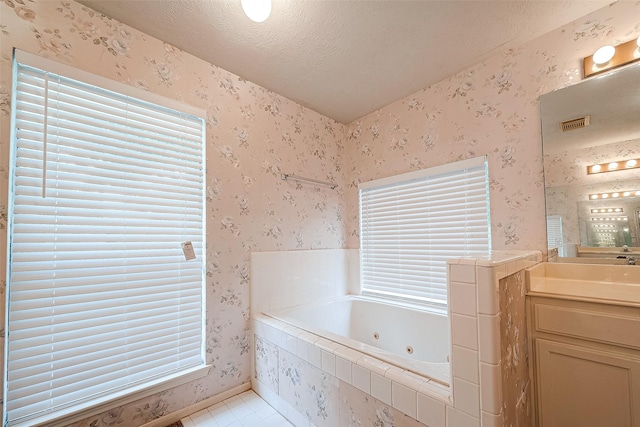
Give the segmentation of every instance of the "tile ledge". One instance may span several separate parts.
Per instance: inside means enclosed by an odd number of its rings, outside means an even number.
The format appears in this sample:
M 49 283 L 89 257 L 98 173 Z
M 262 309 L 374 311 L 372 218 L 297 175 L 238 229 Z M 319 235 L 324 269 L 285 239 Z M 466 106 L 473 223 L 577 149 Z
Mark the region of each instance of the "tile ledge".
M 459 264 L 491 267 L 500 266 L 511 262 L 529 258 L 538 262 L 542 262 L 542 252 L 538 250 L 496 250 L 484 255 L 456 258 L 447 260 L 447 264 L 454 265 L 461 265 Z
M 440 402 L 446 405 L 452 406 L 453 404 L 452 394 L 450 389 L 446 389 L 442 386 L 438 385 L 437 387 L 432 381 L 427 381 L 419 387 L 417 391 L 418 393 Z

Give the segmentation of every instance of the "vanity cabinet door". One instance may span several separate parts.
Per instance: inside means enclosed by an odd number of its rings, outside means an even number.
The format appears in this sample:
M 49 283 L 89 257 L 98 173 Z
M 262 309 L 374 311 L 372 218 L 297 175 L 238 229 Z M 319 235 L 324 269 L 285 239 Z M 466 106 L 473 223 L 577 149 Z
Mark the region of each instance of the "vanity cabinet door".
M 538 393 L 539 427 L 640 427 L 640 361 L 635 359 L 613 353 L 537 338 L 535 340 Z

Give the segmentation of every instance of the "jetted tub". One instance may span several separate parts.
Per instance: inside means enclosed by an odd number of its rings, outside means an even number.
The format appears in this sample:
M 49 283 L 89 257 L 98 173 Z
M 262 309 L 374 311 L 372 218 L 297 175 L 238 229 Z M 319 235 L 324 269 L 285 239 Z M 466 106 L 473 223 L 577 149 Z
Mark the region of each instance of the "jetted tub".
M 347 296 L 331 300 L 265 313 L 269 316 L 387 362 L 449 386 L 449 321 L 446 315 L 410 308 L 368 297 L 358 296 Z

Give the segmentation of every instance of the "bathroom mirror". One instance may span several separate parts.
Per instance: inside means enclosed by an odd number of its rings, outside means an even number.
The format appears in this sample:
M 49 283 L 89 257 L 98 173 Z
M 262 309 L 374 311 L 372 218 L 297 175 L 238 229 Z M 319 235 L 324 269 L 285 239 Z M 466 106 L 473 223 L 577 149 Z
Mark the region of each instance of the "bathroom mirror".
M 640 64 L 636 63 L 600 76 L 589 78 L 577 84 L 542 95 L 540 101 L 542 127 L 548 246 L 550 250 L 557 247 L 559 257 L 618 257 L 633 253 L 640 256 L 640 85 Z M 600 172 L 590 171 L 593 165 L 600 165 Z

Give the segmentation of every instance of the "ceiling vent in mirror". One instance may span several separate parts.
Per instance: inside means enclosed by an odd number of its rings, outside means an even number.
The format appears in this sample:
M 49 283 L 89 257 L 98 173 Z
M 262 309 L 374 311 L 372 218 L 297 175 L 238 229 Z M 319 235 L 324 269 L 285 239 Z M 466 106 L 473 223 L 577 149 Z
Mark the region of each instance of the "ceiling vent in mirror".
M 560 122 L 560 131 L 564 132 L 581 128 L 583 128 L 589 125 L 590 116 L 586 116 L 582 117 L 562 122 Z

